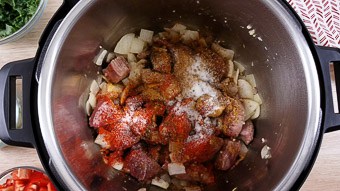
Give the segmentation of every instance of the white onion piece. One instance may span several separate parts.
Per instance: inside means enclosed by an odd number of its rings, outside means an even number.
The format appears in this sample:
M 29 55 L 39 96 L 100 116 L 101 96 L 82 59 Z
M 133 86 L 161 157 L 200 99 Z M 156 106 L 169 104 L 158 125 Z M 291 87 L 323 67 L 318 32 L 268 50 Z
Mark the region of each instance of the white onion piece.
M 258 118 L 260 114 L 261 108 L 260 110 L 260 106 L 258 107 L 256 108 L 258 109 L 256 109 L 254 114 L 252 115 L 250 119 L 253 119 L 251 120 Z
M 88 116 L 90 116 L 92 111 L 92 108 L 90 103 L 88 99 L 85 104 L 85 109 Z
M 171 178 L 168 173 L 164 173 L 166 174 L 162 174 L 160 177 L 161 179 L 165 181 L 170 183 L 171 182 Z
M 260 98 L 259 94 L 255 94 L 253 99 L 255 99 L 253 100 L 257 102 L 261 105 L 263 103 L 261 98 Z
M 99 87 L 103 92 L 107 92 L 107 83 L 106 82 L 102 82 L 99 86 Z
M 133 40 L 132 40 L 129 52 L 134 53 L 136 53 L 137 54 L 142 52 L 145 46 L 145 42 L 142 40 L 137 38 L 133 38 Z
M 124 163 L 122 162 L 114 162 L 116 163 L 112 164 L 112 167 L 117 170 L 121 171 L 123 169 Z
M 180 174 L 184 174 L 186 173 L 185 166 L 181 163 L 169 163 L 168 166 L 168 171 L 170 176 Z
M 102 147 L 100 148 L 109 149 L 110 147 L 110 146 L 105 140 L 105 135 L 103 134 L 98 134 L 98 135 L 95 140 L 94 142 L 99 145 Z
M 132 62 L 136 62 L 137 60 L 136 56 L 134 56 L 136 55 L 132 53 L 128 53 L 127 56 L 127 60 L 130 64 Z
M 241 98 L 249 99 L 253 99 L 254 95 L 254 90 L 252 86 L 245 80 L 241 79 L 239 79 L 238 82 L 238 93 Z
M 264 159 L 270 159 L 272 156 L 270 151 L 271 149 L 269 146 L 265 145 L 261 150 L 261 158 Z
M 142 188 L 138 189 L 138 191 L 147 191 L 147 189 L 145 188 Z
M 182 33 L 186 30 L 187 27 L 184 25 L 176 23 L 171 29 L 172 30 L 177 32 Z
M 94 94 L 95 96 L 97 94 L 99 90 L 99 86 L 96 80 L 93 80 L 90 86 L 90 92 Z
M 106 62 L 109 63 L 116 57 L 115 53 L 111 52 L 109 52 L 106 59 Z
M 187 30 L 186 29 L 184 33 L 181 37 L 183 42 L 187 43 L 193 41 L 194 41 L 199 39 L 199 35 L 198 31 Z
M 235 84 L 237 84 L 239 76 L 239 69 L 238 69 L 234 72 L 233 76 L 233 80 Z
M 243 73 L 245 71 L 245 67 L 240 63 L 236 61 L 234 61 L 234 63 L 237 69 L 238 68 L 240 71 L 240 73 Z
M 149 30 L 143 29 L 141 29 L 139 37 L 140 39 L 150 44 L 152 41 L 153 36 L 154 32 Z
M 126 87 L 128 85 L 129 81 L 129 80 L 130 79 L 126 78 L 122 80 L 122 82 Z
M 108 52 L 106 51 L 108 50 L 102 49 L 100 51 L 94 59 L 93 61 L 96 65 L 101 66 L 104 60 L 104 59 Z
M 131 33 L 124 35 L 118 42 L 114 50 L 115 53 L 122 54 L 128 54 L 130 50 L 131 46 L 131 44 L 134 38 L 135 38 L 135 34 L 134 33 Z
M 228 71 L 227 75 L 230 79 L 231 78 L 233 77 L 234 69 L 234 65 L 233 61 L 229 60 L 228 61 Z
M 249 119 L 250 117 L 254 115 L 256 110 L 259 106 L 259 103 L 256 102 L 252 100 L 248 99 L 244 99 L 242 100 L 245 111 L 245 121 Z
M 218 44 L 217 43 L 213 43 L 211 47 L 215 52 L 221 56 L 226 60 L 233 60 L 234 55 L 234 51 L 229 49 L 224 48 Z
M 90 92 L 88 100 L 90 105 L 91 105 L 92 108 L 95 108 L 96 106 L 96 96 L 91 92 Z
M 198 186 L 191 186 L 189 187 L 184 187 L 184 190 L 187 191 L 201 191 L 201 188 Z
M 249 74 L 251 75 L 246 75 L 245 78 L 255 89 L 256 86 L 256 82 L 255 78 L 253 74 Z
M 160 178 L 157 177 L 153 179 L 152 180 L 151 184 L 157 186 L 161 188 L 166 189 L 169 187 L 169 183 Z

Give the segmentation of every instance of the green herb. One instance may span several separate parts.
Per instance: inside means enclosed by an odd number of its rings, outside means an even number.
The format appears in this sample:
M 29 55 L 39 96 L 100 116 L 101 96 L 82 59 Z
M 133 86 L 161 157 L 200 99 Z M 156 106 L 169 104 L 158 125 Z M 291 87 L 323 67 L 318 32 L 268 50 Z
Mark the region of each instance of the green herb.
M 40 0 L 0 0 L 0 38 L 6 37 L 6 36 L 10 35 L 18 30 L 26 24 L 36 12 Z

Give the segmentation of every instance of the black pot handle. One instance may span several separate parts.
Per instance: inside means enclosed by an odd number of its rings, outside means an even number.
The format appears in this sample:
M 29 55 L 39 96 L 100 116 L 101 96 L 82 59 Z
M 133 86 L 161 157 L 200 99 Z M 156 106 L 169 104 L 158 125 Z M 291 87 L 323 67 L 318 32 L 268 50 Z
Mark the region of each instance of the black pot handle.
M 317 46 L 316 49 L 320 61 L 320 65 L 322 70 L 322 74 L 324 85 L 325 106 L 324 111 L 324 132 L 330 132 L 336 130 L 340 130 L 340 113 L 334 113 L 334 107 L 332 94 L 331 79 L 330 63 L 332 63 L 334 67 L 335 81 L 336 85 L 337 97 L 338 102 L 340 103 L 340 49 L 327 47 L 321 47 Z M 335 107 L 339 107 L 339 103 L 338 105 Z
M 28 147 L 35 147 L 35 140 L 33 131 L 31 123 L 31 113 L 30 109 L 31 97 L 30 98 L 31 82 L 32 76 L 35 64 L 35 59 L 27 59 L 25 60 L 17 61 L 6 64 L 0 71 L 0 139 L 5 143 L 10 145 Z

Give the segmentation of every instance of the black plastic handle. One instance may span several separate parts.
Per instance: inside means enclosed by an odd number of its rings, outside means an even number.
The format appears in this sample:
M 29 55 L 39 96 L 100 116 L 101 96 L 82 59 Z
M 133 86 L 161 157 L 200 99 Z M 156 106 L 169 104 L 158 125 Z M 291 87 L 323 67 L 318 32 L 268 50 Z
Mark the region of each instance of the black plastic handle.
M 330 132 L 336 130 L 340 130 L 340 114 L 334 112 L 334 107 L 332 94 L 331 79 L 330 63 L 333 63 L 334 69 L 336 88 L 338 101 L 340 101 L 340 49 L 327 47 L 321 47 L 317 46 L 316 49 L 319 58 L 322 71 L 323 82 L 324 88 L 325 101 L 324 116 L 324 132 Z M 338 105 L 335 107 L 339 107 L 339 103 Z
M 61 6 L 51 19 L 45 29 L 39 41 L 39 46 L 34 59 L 30 59 L 18 61 L 6 64 L 0 71 L 0 139 L 7 144 L 16 146 L 31 147 L 35 147 L 36 143 L 32 127 L 31 114 L 30 108 L 34 108 L 29 104 L 33 103 L 30 97 L 32 95 L 30 91 L 32 82 L 32 77 L 35 76 L 37 81 L 38 80 L 46 51 L 53 36 L 61 22 L 73 7 L 77 4 L 79 0 L 65 0 Z M 17 78 L 21 78 L 23 83 L 22 88 L 22 97 L 23 95 L 22 104 L 22 129 L 16 129 L 15 118 L 16 118 L 15 113 L 16 109 L 15 82 Z
M 30 109 L 31 99 L 30 95 L 31 87 L 31 81 L 35 63 L 35 59 L 27 59 L 24 60 L 13 62 L 5 65 L 0 71 L 0 139 L 7 144 L 16 146 L 31 147 L 35 147 L 35 139 L 31 123 L 31 113 Z M 17 96 L 16 85 L 17 79 L 21 79 L 22 85 L 21 91 L 22 98 L 21 103 L 22 122 L 20 128 L 17 127 L 16 122 L 16 111 L 18 111 L 18 107 L 16 107 L 17 99 L 16 94 Z

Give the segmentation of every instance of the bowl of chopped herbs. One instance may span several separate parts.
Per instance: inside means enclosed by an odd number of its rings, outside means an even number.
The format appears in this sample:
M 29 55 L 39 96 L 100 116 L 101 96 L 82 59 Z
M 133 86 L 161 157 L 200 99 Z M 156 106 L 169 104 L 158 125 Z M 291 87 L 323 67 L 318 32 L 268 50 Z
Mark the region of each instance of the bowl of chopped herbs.
M 3 44 L 14 41 L 18 39 L 23 36 L 30 31 L 40 18 L 47 4 L 47 0 L 0 0 L 0 45 Z

